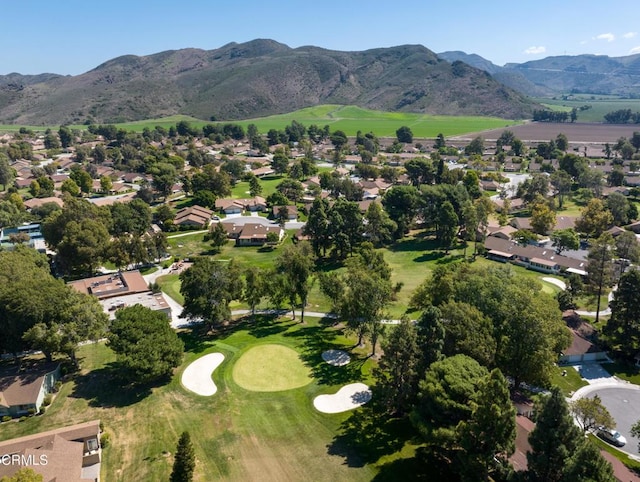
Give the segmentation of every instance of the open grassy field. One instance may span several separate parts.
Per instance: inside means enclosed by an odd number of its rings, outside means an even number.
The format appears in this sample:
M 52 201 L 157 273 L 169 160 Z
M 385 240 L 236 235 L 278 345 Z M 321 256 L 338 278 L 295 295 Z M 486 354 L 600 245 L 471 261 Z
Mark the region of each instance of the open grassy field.
M 335 327 L 310 319 L 303 325 L 287 321 L 262 320 L 251 325 L 245 324 L 216 340 L 199 338 L 187 332 L 182 334 L 186 347 L 185 361 L 168 384 L 136 391 L 115 388 L 112 379 L 113 353 L 103 343 L 81 347 L 79 354 L 83 369 L 74 379 L 67 381 L 45 415 L 31 418 L 23 422 L 2 424 L 0 440 L 93 419 L 102 419 L 113 444 L 104 451 L 102 480 L 119 482 L 168 480 L 176 444 L 181 431 L 188 430 L 195 448 L 197 461 L 195 481 L 225 480 L 234 481 L 258 480 L 265 481 L 298 480 L 302 481 L 371 480 L 377 472 L 375 465 L 379 458 L 394 459 L 401 447 L 386 442 L 375 461 L 360 458 L 352 445 L 347 446 L 344 432 L 353 411 L 329 416 L 313 409 L 312 401 L 317 394 L 334 392 L 344 384 L 358 381 L 370 383 L 370 372 L 374 362 L 361 351 L 351 352 L 353 362 L 344 367 L 332 367 L 322 361 L 321 352 L 328 348 L 349 349 L 354 344 Z M 302 387 L 275 392 L 261 392 L 242 389 L 234 380 L 234 367 L 252 350 L 265 344 L 274 344 L 290 350 L 312 379 Z M 203 355 L 221 351 L 226 359 L 212 375 L 219 391 L 212 397 L 197 396 L 180 386 L 180 375 L 190 362 Z M 278 357 L 252 360 L 265 368 L 278 363 Z
M 404 125 L 409 126 L 416 138 L 434 138 L 440 133 L 448 136 L 509 126 L 521 123 L 516 121 L 492 117 L 468 116 L 435 116 L 423 114 L 377 111 L 354 106 L 332 105 L 321 105 L 303 109 L 289 113 L 260 118 L 237 121 L 229 121 L 246 126 L 252 123 L 256 125 L 261 133 L 266 133 L 270 128 L 281 129 L 295 120 L 305 125 L 316 124 L 320 126 L 329 125 L 332 130 L 340 129 L 350 136 L 355 136 L 358 130 L 365 132 L 373 131 L 378 137 L 394 137 L 397 129 Z M 133 131 L 140 132 L 145 128 L 153 129 L 156 125 L 166 128 L 184 120 L 195 126 L 202 126 L 212 122 L 205 121 L 182 115 L 175 115 L 168 117 L 117 124 L 118 127 Z M 84 125 L 77 125 L 72 128 L 85 129 Z M 20 126 L 6 126 L 16 131 Z M 33 130 L 43 130 L 47 128 L 41 126 Z
M 583 111 L 578 111 L 578 122 L 604 122 L 604 115 L 610 112 L 622 109 L 631 109 L 632 113 L 640 111 L 640 99 L 623 99 L 612 96 L 604 96 L 576 95 L 570 100 L 543 98 L 533 99 L 552 110 L 569 112 L 573 108 L 579 108 L 585 106 L 592 106 L 588 109 Z

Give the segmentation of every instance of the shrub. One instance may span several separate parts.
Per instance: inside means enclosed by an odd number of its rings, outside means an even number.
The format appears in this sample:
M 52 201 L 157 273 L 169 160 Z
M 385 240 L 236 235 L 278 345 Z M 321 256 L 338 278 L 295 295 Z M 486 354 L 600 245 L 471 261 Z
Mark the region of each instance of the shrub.
M 100 420 L 99 425 L 100 432 L 104 432 L 104 423 L 105 422 L 101 421 Z
M 111 438 L 109 433 L 103 433 L 100 438 L 100 444 L 103 449 L 108 447 L 110 444 L 110 438 Z
M 31 416 L 35 415 L 36 411 L 36 409 L 34 408 L 29 408 L 27 411 L 28 415 Z
M 46 406 L 43 406 L 40 408 L 39 415 L 44 415 L 46 411 Z
M 52 396 L 51 394 L 47 394 L 44 398 L 43 403 L 44 406 L 48 406 L 51 404 L 52 400 Z
M 8 415 L 4 415 L 6 416 L 3 416 L 1 420 L 3 421 L 1 422 L 7 422 L 12 420 L 12 417 Z
M 59 391 L 62 386 L 62 382 L 58 380 L 55 384 L 54 387 L 54 391 L 57 392 Z
M 22 416 L 19 418 L 19 422 L 22 422 L 26 420 L 27 418 L 26 416 Z

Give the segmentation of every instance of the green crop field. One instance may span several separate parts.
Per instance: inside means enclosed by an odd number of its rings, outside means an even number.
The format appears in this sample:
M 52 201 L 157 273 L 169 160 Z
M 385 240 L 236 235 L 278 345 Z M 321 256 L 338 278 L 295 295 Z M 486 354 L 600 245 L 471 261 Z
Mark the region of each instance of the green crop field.
M 602 96 L 576 95 L 569 100 L 544 98 L 533 99 L 552 110 L 563 111 L 569 111 L 574 107 L 578 109 L 584 106 L 591 106 L 588 110 L 578 111 L 578 122 L 604 122 L 604 115 L 610 112 L 622 109 L 629 109 L 633 112 L 640 112 L 640 99 L 623 99 L 613 96 Z

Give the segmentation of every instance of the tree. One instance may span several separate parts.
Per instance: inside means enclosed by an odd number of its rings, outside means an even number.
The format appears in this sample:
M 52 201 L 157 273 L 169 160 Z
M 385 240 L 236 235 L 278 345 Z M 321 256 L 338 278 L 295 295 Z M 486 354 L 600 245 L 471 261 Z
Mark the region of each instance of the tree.
M 556 137 L 555 142 L 556 148 L 562 151 L 567 151 L 569 144 L 568 139 L 566 135 L 562 133 L 559 133 Z
M 396 130 L 396 136 L 398 141 L 402 143 L 407 143 L 409 144 L 413 142 L 413 134 L 411 130 L 408 126 L 402 126 Z
M 70 194 L 71 196 L 76 197 L 80 195 L 80 189 L 73 179 L 69 178 L 64 180 L 62 184 L 60 189 L 62 193 L 66 192 Z
M 445 333 L 444 342 L 441 350 L 443 355 L 448 356 L 459 354 L 464 354 L 474 359 L 484 366 L 493 366 L 496 350 L 496 342 L 493 336 L 493 326 L 491 320 L 473 306 L 467 303 L 450 300 L 439 307 Z
M 0 478 L 0 482 L 43 482 L 43 476 L 35 472 L 32 468 L 28 467 L 22 467 L 11 476 L 5 476 Z
M 211 224 L 209 231 L 205 237 L 205 241 L 211 241 L 213 247 L 215 252 L 220 252 L 221 248 L 227 244 L 228 240 L 228 236 L 226 230 L 221 222 Z
M 276 213 L 275 218 L 275 220 L 281 228 L 284 228 L 289 218 L 289 213 L 288 206 L 279 206 Z
M 116 354 L 122 369 L 120 373 L 126 381 L 135 384 L 143 384 L 170 376 L 175 368 L 181 363 L 184 347 L 183 343 L 171 327 L 166 314 L 138 305 L 134 305 L 117 311 L 108 336 L 108 345 Z
M 445 148 L 446 144 L 444 136 L 442 133 L 439 133 L 436 138 L 433 147 L 435 149 Z
M 74 136 L 70 128 L 66 126 L 60 126 L 58 133 L 61 145 L 64 148 L 68 148 L 73 144 L 74 140 Z
M 622 275 L 618 284 L 618 288 L 614 293 L 614 298 L 611 303 L 611 315 L 604 327 L 603 332 L 609 344 L 630 361 L 640 350 L 640 321 L 638 317 L 640 306 L 640 271 L 632 269 Z
M 629 212 L 630 204 L 626 197 L 623 194 L 616 192 L 609 194 L 605 202 L 606 208 L 610 211 L 613 219 L 613 223 L 617 226 L 622 226 L 628 224 L 629 220 Z
M 445 446 L 451 446 L 456 440 L 455 428 L 461 421 L 469 419 L 474 411 L 471 402 L 476 394 L 483 378 L 488 374 L 487 370 L 471 358 L 460 354 L 432 363 L 419 384 L 418 398 L 411 419 L 418 430 L 426 439 Z
M 302 185 L 299 181 L 291 179 L 285 179 L 276 186 L 277 191 L 281 193 L 289 200 L 295 203 L 301 198 L 304 193 L 304 189 Z
M 590 237 L 598 237 L 613 224 L 613 217 L 608 209 L 606 209 L 601 199 L 593 198 L 588 203 L 586 207 L 582 210 L 581 215 L 576 221 L 576 230 Z
M 566 195 L 570 192 L 573 181 L 570 175 L 566 171 L 559 169 L 552 173 L 549 179 L 551 184 L 554 188 L 558 197 L 558 206 L 561 210 L 564 205 L 564 199 Z
M 255 313 L 256 307 L 267 293 L 267 285 L 269 281 L 264 270 L 255 266 L 250 266 L 244 270 L 245 282 L 243 295 L 242 299 L 248 304 L 251 310 L 252 319 L 255 319 Z
M 612 466 L 601 454 L 600 450 L 594 443 L 589 440 L 583 440 L 573 455 L 567 462 L 564 470 L 563 481 L 570 482 L 591 482 L 595 481 L 602 482 L 616 482 L 618 479 L 614 476 Z
M 172 471 L 170 477 L 170 482 L 191 482 L 193 479 L 193 474 L 196 463 L 195 452 L 191 441 L 189 432 L 185 431 L 181 435 L 177 445 Z
M 218 326 L 224 321 L 229 319 L 231 315 L 229 303 L 242 297 L 242 281 L 239 270 L 234 263 L 222 263 L 208 257 L 196 258 L 192 266 L 180 274 L 181 286 L 181 292 L 185 299 L 182 317 L 187 317 L 193 320 L 203 320 L 208 330 Z
M 257 177 L 255 175 L 251 176 L 249 181 L 250 191 L 250 196 L 254 197 L 262 194 L 262 186 L 259 181 Z
M 478 136 L 471 141 L 465 148 L 465 155 L 469 156 L 474 154 L 481 155 L 484 153 L 484 140 Z
M 618 258 L 618 262 L 620 266 L 618 278 L 622 275 L 630 263 L 638 263 L 640 260 L 640 244 L 632 231 L 625 231 L 616 237 L 615 242 L 615 253 Z
M 553 229 L 556 223 L 556 216 L 554 211 L 550 209 L 547 203 L 543 202 L 537 202 L 531 206 L 531 225 L 535 233 L 542 235 L 546 234 Z
M 70 176 L 80 188 L 81 192 L 87 194 L 91 192 L 93 184 L 93 180 L 88 172 L 81 168 L 77 168 L 71 170 Z
M 364 216 L 366 223 L 364 230 L 364 234 L 375 247 L 380 247 L 389 243 L 393 240 L 393 235 L 397 228 L 396 222 L 392 221 L 386 211 L 384 211 L 379 203 L 374 201 L 369 206 Z
M 406 318 L 401 320 L 400 324 L 394 328 L 382 344 L 384 354 L 375 370 L 376 383 L 374 389 L 375 394 L 389 413 L 401 416 L 409 412 L 413 404 L 416 395 L 418 371 L 420 359 L 420 349 L 418 343 L 418 335 L 415 325 Z
M 303 233 L 311 237 L 311 243 L 316 257 L 320 257 L 321 251 L 323 257 L 326 256 L 326 250 L 330 247 L 331 243 L 327 213 L 329 206 L 328 201 L 317 197 L 313 202 L 312 206 L 309 212 L 308 219 L 303 229 Z
M 100 184 L 102 192 L 108 194 L 111 190 L 113 186 L 113 182 L 109 176 L 101 176 L 100 179 Z
M 556 248 L 556 253 L 561 254 L 563 250 L 567 249 L 572 250 L 577 250 L 579 247 L 579 238 L 577 234 L 573 228 L 566 228 L 568 229 L 556 230 L 551 234 L 551 239 L 553 244 Z
M 570 402 L 570 409 L 573 415 L 581 427 L 585 436 L 587 432 L 600 426 L 609 427 L 613 427 L 615 423 L 612 417 L 606 408 L 602 403 L 600 398 L 597 394 L 592 398 L 584 397 Z
M 8 159 L 4 155 L 0 153 L 0 183 L 3 187 L 3 191 L 7 189 L 10 184 L 12 184 L 15 176 L 13 170 L 9 164 Z
M 447 253 L 456 236 L 458 229 L 459 219 L 452 205 L 449 201 L 445 201 L 440 208 L 436 233 L 436 238 L 445 248 L 445 253 Z
M 592 290 L 597 296 L 597 304 L 596 323 L 598 323 L 600 310 L 602 292 L 605 287 L 611 286 L 613 279 L 612 250 L 613 244 L 613 238 L 609 233 L 605 233 L 593 242 L 588 254 L 588 282 Z
M 551 395 L 546 398 L 537 419 L 536 426 L 529 436 L 529 441 L 532 451 L 527 453 L 528 473 L 534 481 L 554 482 L 562 480 L 569 459 L 576 451 L 582 438 L 579 429 L 575 426 L 564 397 L 560 389 L 555 386 L 551 389 Z
M 508 458 L 515 450 L 516 427 L 515 418 L 515 409 L 510 398 L 508 382 L 498 369 L 494 369 L 480 382 L 477 392 L 471 402 L 473 411 L 469 419 L 461 421 L 456 428 L 461 449 L 458 458 L 461 466 L 459 470 L 466 480 L 494 480 L 489 478 L 492 473 L 496 471 L 498 462 L 502 467 L 509 465 Z
M 299 302 L 301 309 L 301 316 L 300 321 L 304 324 L 304 314 L 308 296 L 311 286 L 311 278 L 313 266 L 312 253 L 311 247 L 308 243 L 302 242 L 295 245 L 288 245 L 276 261 L 276 266 L 278 271 L 283 274 L 287 284 L 288 296 L 291 303 L 293 318 L 295 320 L 295 309 Z

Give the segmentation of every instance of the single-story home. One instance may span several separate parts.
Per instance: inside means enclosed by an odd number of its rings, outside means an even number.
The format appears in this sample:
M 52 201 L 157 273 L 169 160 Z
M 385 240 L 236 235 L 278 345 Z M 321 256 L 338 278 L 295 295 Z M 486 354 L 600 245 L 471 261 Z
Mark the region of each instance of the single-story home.
M 559 359 L 559 364 L 569 364 L 607 360 L 607 356 L 606 353 L 591 342 L 582 336 L 575 330 L 571 330 L 572 338 L 572 344 L 562 352 Z
M 281 240 L 284 235 L 284 231 L 279 225 L 266 225 L 255 223 L 248 223 L 243 226 L 241 233 L 236 240 L 236 246 L 261 246 L 267 243 L 267 235 L 270 233 L 276 233 L 278 236 L 278 241 Z
M 184 208 L 177 212 L 174 221 L 174 225 L 185 226 L 195 226 L 203 228 L 207 227 L 214 213 L 209 209 L 196 205 L 186 208 Z
M 47 394 L 52 392 L 55 384 L 60 379 L 60 365 L 56 363 L 36 363 L 10 366 L 0 371 L 0 418 L 5 416 L 18 417 L 24 415 L 38 413 Z
M 0 454 L 9 456 L 19 463 L 0 463 L 0 478 L 13 476 L 17 471 L 27 466 L 42 476 L 42 480 L 49 482 L 55 481 L 64 482 L 99 482 L 100 478 L 101 455 L 100 438 L 100 424 L 99 419 L 83 423 L 0 442 Z
M 298 210 L 296 206 L 286 205 L 288 206 L 274 206 L 272 209 L 272 213 L 273 217 L 277 217 L 279 213 L 281 208 L 285 208 L 287 212 L 287 219 L 290 220 L 296 220 L 298 216 Z

